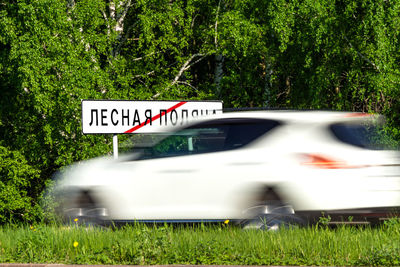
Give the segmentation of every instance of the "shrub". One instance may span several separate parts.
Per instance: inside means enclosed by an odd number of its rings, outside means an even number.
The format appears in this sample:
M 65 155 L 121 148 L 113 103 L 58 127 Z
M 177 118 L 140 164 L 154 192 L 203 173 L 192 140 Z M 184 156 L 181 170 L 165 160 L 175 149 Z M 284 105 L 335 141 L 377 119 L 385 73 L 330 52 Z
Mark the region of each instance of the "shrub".
M 11 151 L 7 148 L 3 146 L 0 146 L 0 224 L 8 222 L 30 222 L 38 219 L 41 212 L 40 206 L 35 201 L 37 192 L 34 188 L 35 184 L 35 180 L 39 179 L 39 171 L 28 164 L 25 158 L 18 151 Z

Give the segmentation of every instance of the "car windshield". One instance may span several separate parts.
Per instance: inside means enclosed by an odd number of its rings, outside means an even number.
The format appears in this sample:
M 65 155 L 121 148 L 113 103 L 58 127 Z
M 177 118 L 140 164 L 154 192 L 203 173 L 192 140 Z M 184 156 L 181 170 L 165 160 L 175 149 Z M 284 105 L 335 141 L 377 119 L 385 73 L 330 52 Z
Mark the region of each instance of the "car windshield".
M 331 131 L 335 137 L 344 143 L 363 148 L 375 150 L 394 149 L 398 149 L 399 145 L 389 134 L 387 130 L 384 125 L 368 124 L 369 123 L 362 124 L 338 123 L 330 126 Z

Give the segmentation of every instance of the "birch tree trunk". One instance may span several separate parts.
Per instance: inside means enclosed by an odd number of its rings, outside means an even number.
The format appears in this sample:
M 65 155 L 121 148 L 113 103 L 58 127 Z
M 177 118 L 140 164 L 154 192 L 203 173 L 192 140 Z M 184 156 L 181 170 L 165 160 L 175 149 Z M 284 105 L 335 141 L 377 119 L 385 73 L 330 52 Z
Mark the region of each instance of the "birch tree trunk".
M 264 83 L 265 101 L 265 106 L 268 107 L 270 106 L 271 96 L 271 86 L 272 88 L 271 77 L 273 72 L 271 68 L 271 65 L 268 60 L 266 56 L 265 58 L 265 72 Z
M 216 94 L 218 98 L 219 97 L 221 96 L 221 81 L 224 75 L 223 67 L 224 61 L 224 56 L 220 54 L 216 54 L 218 55 L 215 55 L 215 65 L 214 82 L 216 90 Z
M 215 25 L 215 29 L 214 42 L 217 53 L 215 56 L 215 63 L 214 82 L 216 90 L 216 95 L 217 97 L 221 97 L 221 81 L 224 74 L 223 71 L 223 66 L 224 58 L 222 54 L 218 54 L 218 21 L 221 3 L 221 0 L 220 0 L 218 4 L 218 6 L 216 14 Z

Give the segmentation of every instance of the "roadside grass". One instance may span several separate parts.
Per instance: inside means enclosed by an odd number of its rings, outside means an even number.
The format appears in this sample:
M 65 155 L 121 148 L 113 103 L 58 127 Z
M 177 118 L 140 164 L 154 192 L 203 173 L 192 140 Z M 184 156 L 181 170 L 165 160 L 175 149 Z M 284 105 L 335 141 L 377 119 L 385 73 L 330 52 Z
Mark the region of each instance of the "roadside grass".
M 0 227 L 0 263 L 40 263 L 150 265 L 177 264 L 238 265 L 270 265 L 379 266 L 387 266 L 400 265 L 400 220 L 392 219 L 377 227 L 368 227 L 342 226 L 334 228 L 323 226 L 284 229 L 277 231 L 245 230 L 233 225 L 198 225 L 184 226 L 158 225 L 158 226 L 138 224 L 115 228 L 84 227 L 75 225 L 68 226 L 46 225 L 20 226 L 8 225 Z

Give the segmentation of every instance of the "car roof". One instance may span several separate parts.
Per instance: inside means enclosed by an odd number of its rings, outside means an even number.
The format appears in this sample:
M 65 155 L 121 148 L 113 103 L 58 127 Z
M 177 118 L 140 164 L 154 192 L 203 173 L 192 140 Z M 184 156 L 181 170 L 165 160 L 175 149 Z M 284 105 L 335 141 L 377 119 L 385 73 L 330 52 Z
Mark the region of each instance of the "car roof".
M 222 119 L 245 119 L 243 120 L 252 119 L 267 119 L 276 121 L 287 124 L 300 123 L 320 125 L 325 125 L 335 123 L 350 123 L 373 122 L 377 122 L 381 123 L 384 121 L 384 117 L 379 115 L 366 113 L 356 112 L 331 111 L 299 110 L 258 110 L 256 111 L 229 111 L 218 114 L 201 116 L 189 119 L 187 124 L 183 124 L 177 127 L 171 125 L 167 126 L 166 131 L 162 134 L 170 132 L 175 132 L 181 129 L 192 126 L 199 123 Z
M 373 114 L 357 112 L 328 111 L 317 111 L 313 110 L 309 111 L 285 110 L 266 110 L 262 111 L 241 111 L 227 112 L 217 115 L 208 116 L 201 118 L 207 120 L 221 118 L 219 119 L 228 118 L 252 118 L 269 119 L 282 121 L 287 122 L 322 123 L 345 122 L 352 122 L 369 121 L 373 119 L 381 118 L 381 116 Z

